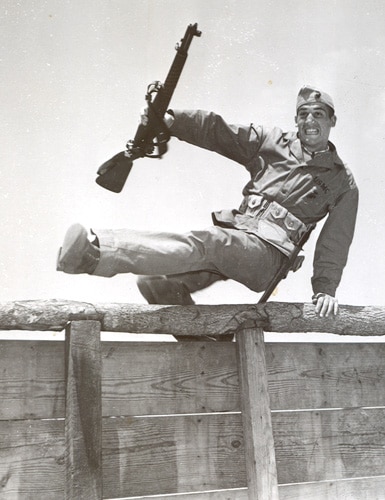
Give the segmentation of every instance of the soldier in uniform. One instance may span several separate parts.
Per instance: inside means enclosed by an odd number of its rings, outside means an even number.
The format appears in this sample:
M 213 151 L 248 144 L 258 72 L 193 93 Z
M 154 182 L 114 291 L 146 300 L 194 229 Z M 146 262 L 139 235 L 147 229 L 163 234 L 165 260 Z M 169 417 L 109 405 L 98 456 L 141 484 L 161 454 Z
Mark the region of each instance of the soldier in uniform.
M 347 259 L 354 232 L 358 201 L 358 190 L 352 175 L 338 155 L 335 147 L 329 140 L 331 129 L 337 124 L 333 100 L 328 94 L 312 86 L 303 86 L 297 95 L 295 122 L 298 131 L 286 132 L 277 127 L 269 129 L 259 125 L 231 125 L 214 112 L 169 110 L 165 117 L 165 122 L 172 136 L 196 146 L 216 152 L 244 166 L 251 178 L 243 190 L 243 199 L 239 208 L 212 213 L 213 225 L 205 229 L 181 234 L 169 232 L 99 229 L 89 230 L 78 224 L 71 226 L 67 232 L 58 257 L 57 270 L 72 274 L 87 273 L 92 275 L 110 277 L 120 273 L 133 273 L 138 275 L 139 290 L 149 303 L 190 305 L 194 303 L 191 294 L 219 280 L 234 279 L 256 292 L 264 291 L 274 275 L 291 253 L 302 235 L 312 225 L 327 217 L 316 243 L 312 281 L 314 310 L 322 317 L 338 314 L 338 302 L 335 296 Z M 142 114 L 142 123 L 146 125 L 146 115 Z

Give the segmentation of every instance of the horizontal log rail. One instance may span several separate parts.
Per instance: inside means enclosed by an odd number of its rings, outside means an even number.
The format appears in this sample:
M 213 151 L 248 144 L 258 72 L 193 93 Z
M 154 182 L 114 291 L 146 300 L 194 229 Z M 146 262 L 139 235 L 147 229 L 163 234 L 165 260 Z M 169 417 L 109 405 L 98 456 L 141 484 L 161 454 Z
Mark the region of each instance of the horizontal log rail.
M 306 303 L 291 303 L 271 302 L 264 304 L 222 305 L 174 306 L 156 305 L 142 305 L 122 303 L 98 303 L 94 304 L 83 302 L 52 299 L 54 300 L 31 300 L 0 303 L 0 330 L 62 331 L 71 320 L 98 320 L 101 324 L 101 331 L 118 332 L 171 334 L 199 336 L 217 334 L 222 335 L 236 333 L 245 328 L 261 328 L 267 332 L 321 332 L 342 335 L 385 336 L 385 307 L 375 306 L 353 306 L 341 305 L 337 318 L 319 318 L 314 312 L 314 305 Z

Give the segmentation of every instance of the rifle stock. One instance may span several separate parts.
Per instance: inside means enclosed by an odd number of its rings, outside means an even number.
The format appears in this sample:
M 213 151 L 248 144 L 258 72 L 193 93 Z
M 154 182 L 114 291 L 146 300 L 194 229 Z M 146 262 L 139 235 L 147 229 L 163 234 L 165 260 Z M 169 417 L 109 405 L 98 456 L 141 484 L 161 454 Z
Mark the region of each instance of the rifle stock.
M 181 74 L 188 55 L 188 50 L 194 36 L 200 36 L 201 32 L 197 28 L 197 24 L 190 24 L 187 28 L 186 32 L 180 43 L 176 47 L 177 52 L 164 83 L 156 82 L 148 87 L 146 98 L 149 104 L 149 122 L 147 126 L 139 125 L 133 140 L 128 141 L 126 150 L 115 155 L 110 159 L 102 164 L 97 171 L 96 183 L 101 186 L 113 192 L 118 193 L 122 190 L 135 160 L 141 157 L 150 157 L 159 158 L 167 149 L 166 143 L 170 137 L 163 122 L 163 118 L 168 108 L 171 99 Z M 158 147 L 160 154 L 154 155 L 154 147 Z M 153 92 L 155 97 L 152 103 L 151 100 Z M 153 141 L 157 138 L 157 142 Z
M 101 165 L 98 170 L 98 175 L 95 180 L 98 185 L 118 194 L 122 190 L 133 165 L 133 161 L 125 155 L 125 151 L 121 151 L 110 159 Z
M 281 280 L 285 279 L 290 270 L 296 271 L 301 267 L 304 257 L 299 255 L 300 251 L 302 250 L 303 246 L 309 238 L 311 233 L 315 227 L 315 224 L 311 224 L 302 236 L 291 254 L 284 262 L 281 267 L 276 273 L 273 277 L 270 283 L 257 303 L 266 303 L 269 298 L 274 291 Z

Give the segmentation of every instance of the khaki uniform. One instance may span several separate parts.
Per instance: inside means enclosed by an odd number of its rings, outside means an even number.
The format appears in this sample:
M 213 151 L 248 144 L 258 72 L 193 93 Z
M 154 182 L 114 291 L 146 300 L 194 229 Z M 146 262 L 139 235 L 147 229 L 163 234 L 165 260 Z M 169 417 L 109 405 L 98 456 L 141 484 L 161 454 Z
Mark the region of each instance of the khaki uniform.
M 323 292 L 333 296 L 340 281 L 354 232 L 358 202 L 358 190 L 352 175 L 339 157 L 333 144 L 329 142 L 329 151 L 317 154 L 306 163 L 300 142 L 295 132 L 284 132 L 278 128 L 267 129 L 261 126 L 228 125 L 219 115 L 202 111 L 174 111 L 175 121 L 171 129 L 172 135 L 182 140 L 218 153 L 243 165 L 250 173 L 250 180 L 243 190 L 244 198 L 239 209 L 223 210 L 212 215 L 216 225 L 234 228 L 257 235 L 273 245 L 286 255 L 292 250 L 287 237 L 290 232 L 290 224 L 295 224 L 297 218 L 306 226 L 327 217 L 316 245 L 312 283 L 314 293 Z M 258 217 L 258 212 L 263 200 L 274 201 L 287 210 L 276 210 L 262 225 Z M 288 229 L 280 232 L 276 227 Z
M 201 111 L 174 111 L 175 120 L 170 130 L 172 135 L 182 140 L 218 153 L 243 165 L 250 172 L 250 180 L 243 190 L 243 200 L 239 208 L 219 211 L 213 214 L 214 226 L 200 231 L 192 231 L 184 234 L 123 230 L 94 230 L 100 242 L 100 260 L 94 275 L 112 276 L 118 273 L 132 273 L 148 276 L 139 280 L 139 288 L 150 303 L 193 304 L 190 293 L 206 287 L 217 280 L 230 278 L 240 282 L 256 292 L 263 291 L 307 227 L 328 216 L 317 242 L 314 260 L 313 291 L 334 295 L 347 260 L 348 252 L 353 236 L 358 202 L 358 191 L 352 176 L 337 154 L 334 146 L 329 142 L 329 151 L 318 154 L 309 161 L 305 161 L 300 142 L 295 132 L 284 132 L 277 127 L 269 130 L 262 127 L 229 125 L 218 115 Z

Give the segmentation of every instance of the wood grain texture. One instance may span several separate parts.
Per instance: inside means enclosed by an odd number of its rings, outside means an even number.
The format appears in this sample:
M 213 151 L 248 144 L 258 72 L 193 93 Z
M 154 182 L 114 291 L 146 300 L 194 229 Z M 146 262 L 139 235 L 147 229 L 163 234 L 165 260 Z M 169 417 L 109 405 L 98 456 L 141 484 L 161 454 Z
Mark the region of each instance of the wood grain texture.
M 366 478 L 338 481 L 329 481 L 313 483 L 286 485 L 279 485 L 279 496 L 280 500 L 384 500 L 385 496 L 385 477 L 374 477 L 370 478 Z M 182 500 L 248 500 L 248 493 L 246 489 L 215 492 L 202 492 L 184 495 Z M 164 495 L 161 500 L 181 500 L 181 496 L 169 495 Z M 147 496 L 141 496 L 139 497 L 132 497 L 132 500 L 152 500 Z
M 51 500 L 64 498 L 65 464 L 65 447 L 64 420 L 22 420 L 18 421 L 0 421 L 0 498 L 6 500 Z
M 237 346 L 243 429 L 245 441 L 245 448 L 247 480 L 249 498 L 253 500 L 278 500 L 277 470 L 276 466 L 273 435 L 272 428 L 265 353 L 264 336 L 262 329 L 246 329 L 238 333 L 236 340 Z
M 226 369 L 213 362 L 213 371 L 206 367 L 208 359 L 205 343 L 198 343 L 194 351 L 180 353 L 185 365 L 172 354 L 146 351 L 136 364 L 135 377 L 124 383 L 124 375 L 106 377 L 105 393 L 113 411 L 122 412 L 143 409 L 144 401 L 150 414 L 173 401 L 173 411 L 180 409 L 188 413 L 188 399 L 201 415 L 150 417 L 127 416 L 104 419 L 103 442 L 87 446 L 99 433 L 92 429 L 92 413 L 84 402 L 96 386 L 100 402 L 100 384 L 87 384 L 88 375 L 96 375 L 89 368 L 77 370 L 84 365 L 82 356 L 78 365 L 69 355 L 67 365 L 67 409 L 70 415 L 66 423 L 67 447 L 78 460 L 67 460 L 71 489 L 60 483 L 62 464 L 60 420 L 0 421 L 0 494 L 12 498 L 31 498 L 38 491 L 38 498 L 60 498 L 67 488 L 67 498 L 101 498 L 101 476 L 105 481 L 105 496 L 112 497 L 147 494 L 198 493 L 201 489 L 239 488 L 245 486 L 246 472 L 244 434 L 240 415 L 235 413 L 210 415 L 210 401 L 215 401 L 215 412 L 222 404 L 237 409 L 237 379 L 227 362 L 233 363 L 234 345 L 226 346 Z M 385 441 L 383 427 L 385 408 L 361 408 L 326 411 L 327 406 L 384 406 L 382 347 L 376 343 L 377 354 L 367 346 L 357 348 L 313 346 L 311 351 L 297 345 L 291 350 L 267 349 L 268 385 L 272 406 L 281 409 L 319 407 L 319 411 L 273 411 L 272 424 L 281 494 L 299 498 L 313 495 L 352 495 L 356 498 L 376 498 L 383 484 L 379 478 L 350 481 L 363 476 L 385 476 Z M 182 335 L 239 334 L 257 328 L 276 332 L 321 331 L 343 335 L 384 335 L 384 308 L 344 306 L 335 321 L 316 318 L 313 305 L 272 303 L 256 306 L 139 306 L 123 304 L 87 304 L 64 301 L 25 301 L 0 305 L 0 329 L 61 330 L 71 320 L 72 325 L 101 322 L 104 331 L 144 333 L 166 333 Z M 0 396 L 6 403 L 2 419 L 8 413 L 13 418 L 34 417 L 51 405 L 52 411 L 60 407 L 61 377 L 50 379 L 38 366 L 48 367 L 49 362 L 37 358 L 38 348 L 30 372 L 17 369 L 9 362 L 1 371 L 4 381 Z M 231 380 L 231 395 L 223 403 L 219 395 L 227 380 Z M 89 345 L 86 337 L 74 349 L 88 357 Z M 102 447 L 104 455 L 103 469 L 94 466 L 95 449 L 99 458 Z M 33 409 L 24 400 L 40 393 L 41 400 Z M 163 367 L 154 373 L 141 370 L 145 362 Z M 47 470 L 53 486 L 42 485 Z M 54 449 L 51 435 L 56 436 L 59 447 Z M 107 357 L 113 361 L 114 353 L 110 348 Z M 28 365 L 28 353 L 21 360 Z M 206 353 L 199 357 L 199 347 Z M 81 453 L 72 452 L 79 445 Z M 99 422 L 102 413 L 96 408 Z
M 103 397 L 105 414 L 114 415 L 128 415 L 196 413 L 240 411 L 239 390 L 235 343 L 212 342 L 138 343 L 123 343 L 119 342 L 103 345 Z
M 246 487 L 246 470 L 241 415 L 205 415 L 177 417 L 120 419 L 104 419 L 104 484 L 111 497 L 146 494 L 168 494 L 173 492 L 196 491 L 210 489 Z M 299 482 L 330 481 L 360 477 L 385 475 L 385 439 L 383 428 L 385 409 L 357 410 L 272 413 L 272 419 L 279 484 Z
M 384 500 L 385 496 L 385 476 L 380 477 L 374 477 L 336 481 L 325 481 L 314 483 L 283 485 L 279 486 L 280 500 Z
M 246 488 L 244 489 L 238 489 L 226 490 L 211 492 L 203 492 L 203 491 L 196 493 L 186 494 L 181 497 L 180 495 L 162 495 L 161 500 L 249 500 L 248 492 Z M 160 500 L 153 497 L 147 496 L 136 496 L 129 499 L 132 500 Z
M 240 411 L 239 389 L 235 343 L 192 342 L 188 343 L 102 342 L 102 391 L 104 416 L 221 412 L 226 411 Z M 271 406 L 273 410 L 374 406 L 385 406 L 384 380 L 385 376 L 385 344 L 373 343 L 362 344 L 358 343 L 307 344 L 273 343 L 266 345 L 266 359 Z M 35 418 L 60 418 L 65 416 L 64 352 L 64 343 L 47 341 L 7 341 L 0 341 L 0 419 Z
M 103 482 L 105 498 L 117 498 L 132 495 L 160 494 L 165 495 L 180 492 L 197 492 L 203 490 L 246 487 L 246 476 L 241 415 L 199 415 L 199 416 L 128 418 L 103 418 Z M 356 491 L 358 495 L 341 498 L 373 500 L 382 496 L 365 496 L 365 492 L 385 491 L 378 489 L 384 484 L 385 470 L 385 441 L 383 429 L 385 409 L 350 410 L 272 414 L 272 420 L 281 499 L 305 498 L 314 500 L 310 492 L 319 492 L 319 499 L 330 484 L 330 491 Z M 0 498 L 29 500 L 50 499 L 60 500 L 64 497 L 65 461 L 64 420 L 32 420 L 27 421 L 0 421 Z M 360 479 L 348 486 L 346 479 L 374 476 L 360 484 Z M 284 486 L 289 483 L 323 481 L 321 483 Z M 295 496 L 302 489 L 304 496 Z
M 103 481 L 105 494 L 113 498 L 144 494 L 167 494 L 171 493 L 242 487 L 246 486 L 246 480 L 242 423 L 239 415 L 205 415 L 174 417 L 104 419 L 103 460 Z
M 71 321 L 66 330 L 66 410 L 65 427 L 66 449 L 66 500 L 102 500 L 102 458 L 101 365 L 100 338 L 100 323 L 96 321 Z
M 379 343 L 313 343 L 306 344 L 300 343 L 275 343 L 267 345 L 266 356 L 271 404 L 272 409 L 277 410 L 313 409 L 318 408 L 342 408 L 366 406 L 370 407 L 379 406 L 385 406 L 385 393 L 384 389 L 385 371 L 385 344 Z
M 35 300 L 0 303 L 0 330 L 23 330 L 62 331 L 69 321 L 83 319 L 97 320 L 101 322 L 101 331 L 143 333 L 151 333 L 185 335 L 219 335 L 234 334 L 244 327 L 261 327 L 264 331 L 283 332 L 324 332 L 342 335 L 376 335 L 383 336 L 385 332 L 385 307 L 375 306 L 356 306 L 340 305 L 340 312 L 336 318 L 319 318 L 314 312 L 314 305 L 306 303 L 291 303 L 269 302 L 264 304 L 179 306 L 143 305 L 116 303 L 94 304 L 54 299 L 50 300 Z
M 359 409 L 307 411 L 301 412 L 278 412 L 272 414 L 274 440 L 277 460 L 278 478 L 280 484 L 295 482 L 316 481 L 362 477 L 377 475 L 385 475 L 385 434 L 384 430 L 385 408 L 377 409 Z
M 1 340 L 0 348 L 0 420 L 14 419 L 53 418 L 64 417 L 65 413 L 64 342 L 17 341 L 7 340 Z

